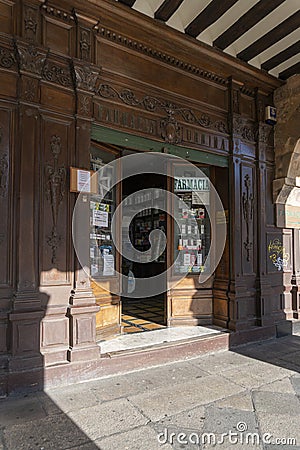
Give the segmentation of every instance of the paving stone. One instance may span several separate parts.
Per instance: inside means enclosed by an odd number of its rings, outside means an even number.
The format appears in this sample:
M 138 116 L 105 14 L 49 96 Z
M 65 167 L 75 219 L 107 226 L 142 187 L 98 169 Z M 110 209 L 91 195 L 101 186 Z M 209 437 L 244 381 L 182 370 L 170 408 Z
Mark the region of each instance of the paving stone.
M 300 395 L 300 377 L 296 376 L 294 376 L 290 378 L 290 380 L 294 390 L 299 397 Z
M 248 357 L 239 354 L 234 352 L 228 351 L 229 352 L 224 352 L 208 355 L 195 359 L 190 360 L 191 364 L 195 365 L 201 369 L 212 374 L 215 374 L 229 369 L 247 364 L 251 361 Z
M 86 435 L 93 441 L 102 437 L 126 431 L 139 426 L 146 425 L 148 421 L 136 408 L 125 399 L 120 399 L 94 406 L 70 412 L 69 416 Z
M 23 423 L 29 421 L 40 419 L 46 417 L 46 413 L 43 408 L 38 398 L 34 395 L 29 397 L 15 398 L 10 398 L 4 399 L 0 401 L 0 425 L 5 426 Z
M 289 362 L 295 365 L 300 366 L 300 351 L 296 351 L 298 352 L 292 352 L 283 354 L 279 356 L 279 359 L 282 360 Z
M 96 395 L 91 386 L 86 383 L 82 384 L 76 384 L 57 389 L 49 390 L 47 393 L 49 399 L 53 401 L 55 405 L 59 408 L 65 413 L 83 408 L 92 406 L 96 405 L 100 403 L 100 399 Z
M 221 400 L 219 400 L 215 402 L 215 406 L 219 408 L 232 408 L 245 411 L 253 411 L 254 407 L 253 408 L 252 398 L 249 392 L 245 392 L 247 393 L 243 393 L 236 395 L 231 396 Z
M 174 415 L 179 412 L 189 410 L 194 407 L 210 403 L 216 400 L 242 391 L 242 388 L 227 380 L 221 377 L 215 376 L 209 376 L 203 378 L 197 379 L 190 382 L 179 385 L 158 389 L 152 392 L 144 393 L 129 397 L 130 401 L 140 409 L 148 417 L 153 421 L 157 421 L 167 415 Z
M 300 430 L 299 426 L 300 420 L 300 416 L 285 414 L 277 414 L 263 413 L 259 411 L 256 411 L 256 416 L 257 414 L 260 429 L 262 434 L 268 433 L 272 435 L 272 440 L 278 438 L 278 439 L 287 438 L 295 438 L 298 446 L 300 442 Z M 274 445 L 274 441 L 269 443 Z
M 296 416 L 300 416 L 300 403 L 298 399 L 295 394 L 282 393 L 276 392 L 263 392 L 253 391 L 253 398 L 256 410 L 260 412 L 267 412 L 280 415 L 283 414 L 287 414 Z
M 292 373 L 285 369 L 267 363 L 259 362 L 254 362 L 248 365 L 240 367 L 236 369 L 232 369 L 222 373 L 224 377 L 244 387 L 249 389 L 256 388 L 269 383 L 283 378 L 290 375 Z
M 295 393 L 289 377 L 283 378 L 285 379 L 275 381 L 268 384 L 263 385 L 257 390 L 268 392 L 291 393 L 291 394 Z
M 216 434 L 227 433 L 231 431 L 234 433 L 246 432 L 257 433 L 259 432 L 254 412 L 250 411 L 244 411 L 236 409 L 230 408 L 219 408 L 215 406 L 208 406 L 206 409 L 203 430 L 204 431 Z
M 185 381 L 189 381 L 193 378 L 200 378 L 209 375 L 199 368 L 192 365 L 187 362 L 176 363 L 165 365 L 161 367 L 138 371 L 106 379 L 90 382 L 90 389 L 92 390 L 95 397 L 102 401 L 112 400 L 133 395 L 137 393 L 141 393 L 158 388 L 184 382 Z
M 44 419 L 36 420 L 19 425 L 13 425 L 5 428 L 4 433 L 5 450 L 27 450 L 56 449 L 63 450 L 78 446 L 85 443 L 90 443 L 90 441 L 80 428 L 77 427 L 68 416 L 64 414 L 61 414 L 56 416 L 49 416 Z M 97 449 L 96 445 L 93 449 Z
M 168 416 L 163 418 L 158 422 L 154 425 L 157 430 L 161 430 L 166 427 L 170 427 L 180 429 L 186 428 L 191 429 L 199 431 L 198 432 L 202 430 L 205 417 L 205 406 L 201 406 L 193 409 L 176 414 L 172 416 Z
M 143 391 L 147 388 L 155 388 L 166 387 L 177 384 L 188 382 L 192 379 L 201 378 L 209 375 L 207 372 L 203 370 L 187 361 L 185 362 L 171 364 L 149 370 L 145 370 L 127 374 L 126 377 L 127 382 L 131 384 L 137 391 Z
M 100 450 L 114 450 L 118 449 L 123 450 L 162 450 L 172 450 L 173 447 L 168 443 L 161 445 L 158 440 L 158 435 L 156 431 L 149 426 L 143 426 L 132 430 L 115 435 L 94 442 L 102 449 Z

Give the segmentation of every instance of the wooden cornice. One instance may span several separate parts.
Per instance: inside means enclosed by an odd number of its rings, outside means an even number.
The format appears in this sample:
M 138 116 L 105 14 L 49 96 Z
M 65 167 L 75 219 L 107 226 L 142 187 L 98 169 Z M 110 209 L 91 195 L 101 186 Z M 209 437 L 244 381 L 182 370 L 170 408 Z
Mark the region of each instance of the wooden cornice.
M 74 0 L 71 5 L 77 10 L 98 20 L 100 28 L 109 30 L 121 44 L 125 42 L 123 38 L 130 39 L 134 47 L 143 52 L 149 49 L 155 52 L 155 57 L 171 65 L 178 65 L 177 61 L 181 62 L 180 69 L 188 71 L 190 66 L 200 67 L 202 71 L 214 74 L 221 78 L 227 78 L 231 76 L 239 80 L 251 89 L 258 88 L 269 94 L 284 83 L 280 80 L 248 64 L 196 40 L 195 39 L 169 27 L 163 23 L 155 23 L 152 19 L 113 0 L 89 0 L 83 4 L 80 0 Z M 70 0 L 64 0 L 64 5 L 71 4 Z

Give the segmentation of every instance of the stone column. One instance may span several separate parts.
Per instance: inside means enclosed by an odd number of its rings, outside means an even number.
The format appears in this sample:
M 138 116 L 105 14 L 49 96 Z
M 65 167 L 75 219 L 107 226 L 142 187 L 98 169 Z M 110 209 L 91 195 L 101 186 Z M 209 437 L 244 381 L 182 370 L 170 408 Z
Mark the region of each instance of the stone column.
M 273 196 L 278 210 L 279 206 L 283 211 L 287 203 L 290 204 L 291 198 L 299 198 L 300 188 L 299 180 L 300 166 L 300 147 L 299 149 L 300 130 L 299 126 L 300 120 L 300 75 L 295 75 L 287 80 L 286 84 L 275 91 L 274 98 L 275 105 L 277 108 L 277 123 L 275 127 L 275 156 L 276 168 L 275 179 L 273 185 Z M 283 229 L 285 253 L 289 259 L 283 269 L 283 308 L 287 318 L 299 318 L 300 261 L 299 244 L 299 227 L 297 224 L 297 228 Z M 300 203 L 292 201 L 293 205 L 300 210 Z M 277 226 L 283 226 L 279 222 Z

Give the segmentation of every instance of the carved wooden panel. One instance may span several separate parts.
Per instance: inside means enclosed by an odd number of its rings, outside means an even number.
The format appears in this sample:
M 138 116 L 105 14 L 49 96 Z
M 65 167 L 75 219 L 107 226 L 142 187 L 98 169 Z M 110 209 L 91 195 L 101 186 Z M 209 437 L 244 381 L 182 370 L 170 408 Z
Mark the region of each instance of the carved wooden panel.
M 244 275 L 253 274 L 255 270 L 255 263 L 254 259 L 255 255 L 255 237 L 254 232 L 256 220 L 256 214 L 255 197 L 256 199 L 255 186 L 254 169 L 250 166 L 242 163 L 241 170 L 241 184 L 240 189 L 241 193 L 241 218 L 242 224 L 241 228 L 242 232 L 242 266 Z
M 12 163 L 12 145 L 11 136 L 14 130 L 12 129 L 13 123 L 12 111 L 10 111 L 1 107 L 0 110 L 0 212 L 0 252 L 1 256 L 0 261 L 0 286 L 5 287 L 12 286 L 12 260 L 13 256 L 12 237 L 12 204 L 11 200 L 12 196 L 12 181 L 11 177 Z
M 68 326 L 69 322 L 67 317 L 64 316 L 60 317 L 51 316 L 46 318 L 42 321 L 42 325 L 41 342 L 43 347 L 59 346 L 68 344 L 68 340 L 69 330 Z
M 0 28 L 1 32 L 9 34 L 14 34 L 14 24 L 13 20 L 14 16 L 13 11 L 14 11 L 15 3 L 14 1 L 6 0 L 1 0 L 0 3 Z
M 143 55 L 137 52 L 129 51 L 126 52 L 126 64 L 124 64 L 124 49 L 120 48 L 103 40 L 97 42 L 96 53 L 96 64 L 104 68 L 102 70 L 108 70 L 124 76 L 128 79 L 139 81 L 146 83 L 164 91 L 185 96 L 196 101 L 200 101 L 204 104 L 217 105 L 220 109 L 225 111 L 227 108 L 227 98 L 226 89 L 221 86 L 216 87 L 211 83 L 207 83 L 200 78 L 191 76 L 187 83 L 186 74 L 176 70 L 172 70 L 166 65 L 161 64 L 153 58 L 143 58 Z
M 74 147 L 74 131 L 72 122 L 55 119 L 54 117 L 44 116 L 42 120 L 40 177 L 42 182 L 41 188 L 42 192 L 41 219 L 41 241 L 40 245 L 41 251 L 41 283 L 45 285 L 70 284 L 71 258 L 72 247 L 71 236 L 71 208 L 68 181 L 68 169 L 72 162 L 72 155 Z
M 65 55 L 72 56 L 74 55 L 75 39 L 75 30 L 74 17 L 70 13 L 48 6 L 44 5 L 43 10 L 44 14 L 43 19 L 42 31 L 43 39 L 43 45 L 52 49 Z
M 39 42 L 40 36 L 40 8 L 36 5 L 23 3 L 23 7 L 22 28 L 22 36 L 26 39 L 33 41 Z

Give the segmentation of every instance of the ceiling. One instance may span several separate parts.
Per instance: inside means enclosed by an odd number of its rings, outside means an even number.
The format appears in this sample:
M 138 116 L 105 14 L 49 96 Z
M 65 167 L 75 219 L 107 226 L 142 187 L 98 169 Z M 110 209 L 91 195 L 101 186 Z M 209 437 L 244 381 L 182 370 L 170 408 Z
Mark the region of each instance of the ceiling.
M 119 2 L 156 20 L 163 23 L 204 43 L 215 47 L 256 67 L 284 80 L 295 74 L 300 72 L 300 0 L 118 0 Z

